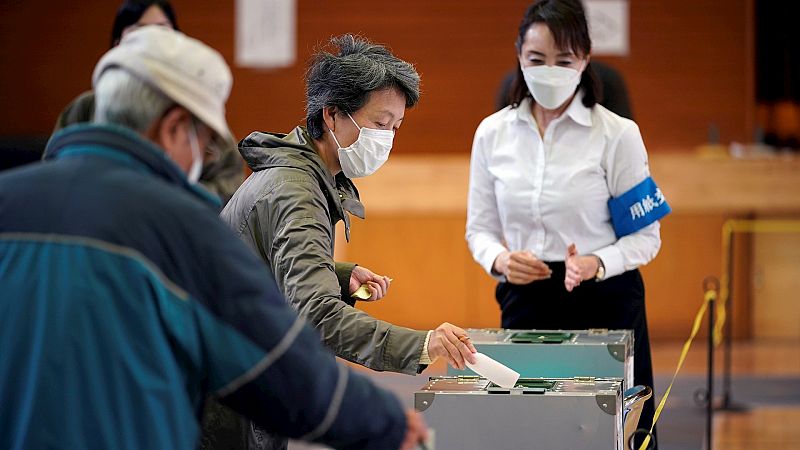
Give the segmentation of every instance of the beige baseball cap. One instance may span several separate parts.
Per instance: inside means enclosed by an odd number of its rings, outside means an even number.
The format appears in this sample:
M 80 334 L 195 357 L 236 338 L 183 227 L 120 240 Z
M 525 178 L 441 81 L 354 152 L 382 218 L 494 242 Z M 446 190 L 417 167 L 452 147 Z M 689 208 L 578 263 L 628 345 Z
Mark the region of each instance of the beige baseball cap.
M 196 39 L 187 36 L 182 33 L 163 26 L 152 25 L 140 28 L 125 35 L 119 45 L 108 51 L 100 60 L 94 70 L 92 79 L 95 86 L 105 70 L 111 68 L 121 68 L 133 74 L 185 108 L 217 133 L 218 145 L 226 145 L 234 142 L 225 118 L 225 104 L 229 96 L 232 84 L 232 76 L 230 70 L 223 57 L 215 50 Z

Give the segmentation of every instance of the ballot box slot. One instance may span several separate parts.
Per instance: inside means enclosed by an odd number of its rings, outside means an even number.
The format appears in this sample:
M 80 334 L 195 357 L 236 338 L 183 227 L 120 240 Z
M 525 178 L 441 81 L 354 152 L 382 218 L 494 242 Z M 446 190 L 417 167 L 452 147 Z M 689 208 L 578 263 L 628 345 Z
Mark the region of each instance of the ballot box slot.
M 529 394 L 544 394 L 548 391 L 552 390 L 557 382 L 548 380 L 538 379 L 520 378 L 513 388 L 504 388 L 493 383 L 490 384 L 485 390 L 490 394 L 520 394 L 524 395 Z
M 510 340 L 512 343 L 527 344 L 560 344 L 569 341 L 574 337 L 574 333 L 560 332 L 529 332 L 516 332 L 511 335 Z

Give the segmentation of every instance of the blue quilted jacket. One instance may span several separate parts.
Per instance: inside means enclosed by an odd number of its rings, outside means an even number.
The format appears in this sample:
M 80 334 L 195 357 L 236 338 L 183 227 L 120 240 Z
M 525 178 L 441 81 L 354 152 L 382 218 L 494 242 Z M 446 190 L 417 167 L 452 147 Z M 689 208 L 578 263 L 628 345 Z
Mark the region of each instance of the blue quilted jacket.
M 254 420 L 270 432 L 320 442 L 336 448 L 398 448 L 405 430 L 405 419 L 398 400 L 342 366 L 320 345 L 318 336 L 298 318 L 281 296 L 266 266 L 217 217 L 218 207 L 207 193 L 189 184 L 179 168 L 156 147 L 125 128 L 82 124 L 63 130 L 50 141 L 43 162 L 0 174 L 0 448 L 190 449 L 198 446 L 200 413 L 208 395 Z

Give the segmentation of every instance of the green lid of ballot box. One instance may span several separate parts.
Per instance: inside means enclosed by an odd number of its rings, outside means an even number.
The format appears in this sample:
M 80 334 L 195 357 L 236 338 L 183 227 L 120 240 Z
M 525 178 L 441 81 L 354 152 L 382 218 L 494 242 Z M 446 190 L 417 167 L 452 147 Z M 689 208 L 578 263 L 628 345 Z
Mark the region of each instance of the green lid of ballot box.
M 493 328 L 491 329 L 467 329 L 469 336 L 477 350 L 518 372 L 522 378 L 557 378 L 590 377 L 618 378 L 623 380 L 623 389 L 633 387 L 633 336 L 631 330 L 610 330 L 602 329 L 580 330 L 514 330 Z M 448 366 L 448 375 L 476 375 L 470 369 L 458 370 Z

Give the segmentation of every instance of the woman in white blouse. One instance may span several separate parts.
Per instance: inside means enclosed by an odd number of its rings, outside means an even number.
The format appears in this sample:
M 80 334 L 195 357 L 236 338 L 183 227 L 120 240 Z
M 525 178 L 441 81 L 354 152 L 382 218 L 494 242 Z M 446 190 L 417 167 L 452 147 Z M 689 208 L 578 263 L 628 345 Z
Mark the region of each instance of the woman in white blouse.
M 649 174 L 646 151 L 637 124 L 598 105 L 599 85 L 589 64 L 591 45 L 584 12 L 578 0 L 542 0 L 532 5 L 524 15 L 516 42 L 520 67 L 510 93 L 510 105 L 483 120 L 476 131 L 472 151 L 466 239 L 475 260 L 500 282 L 495 293 L 502 310 L 502 327 L 520 329 L 577 329 L 600 328 L 635 330 L 634 383 L 652 386 L 652 369 L 645 311 L 644 288 L 638 267 L 652 261 L 660 247 L 659 219 L 670 210 Z M 652 420 L 653 400 L 647 402 L 639 425 L 648 429 Z

